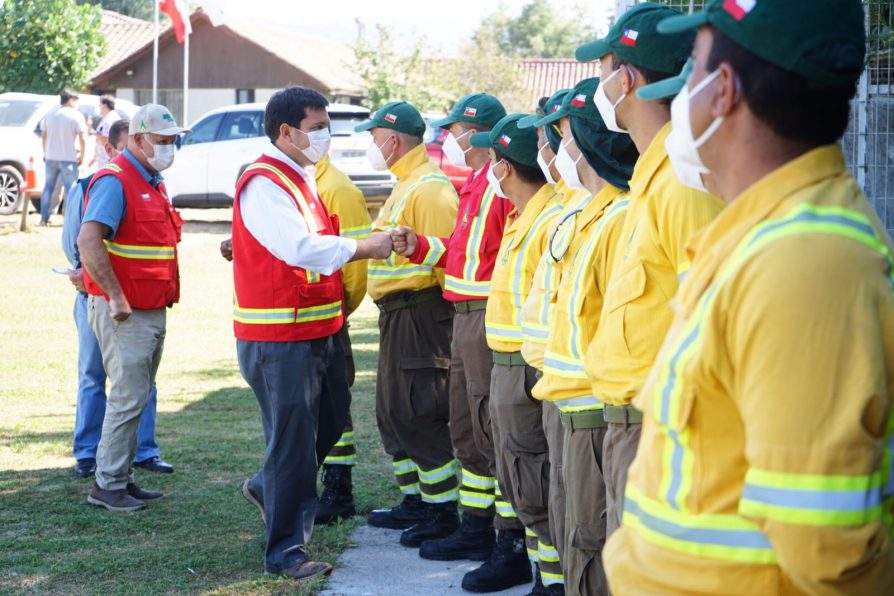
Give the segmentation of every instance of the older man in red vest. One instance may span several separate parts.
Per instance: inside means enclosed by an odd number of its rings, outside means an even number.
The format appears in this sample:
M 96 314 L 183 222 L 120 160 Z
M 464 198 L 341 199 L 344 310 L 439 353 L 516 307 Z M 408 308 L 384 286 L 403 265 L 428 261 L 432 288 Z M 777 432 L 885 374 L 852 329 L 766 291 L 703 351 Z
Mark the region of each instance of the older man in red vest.
M 142 412 L 149 399 L 162 354 L 166 330 L 166 309 L 178 301 L 180 288 L 177 252 L 182 221 L 169 201 L 160 173 L 173 163 L 175 136 L 184 131 L 164 106 L 150 104 L 138 110 L 131 122 L 128 145 L 124 152 L 98 171 L 87 189 L 83 223 L 77 240 L 84 269 L 84 282 L 88 295 L 88 320 L 98 340 L 105 369 L 111 382 L 100 441 L 97 449 L 95 481 L 87 498 L 88 503 L 116 512 L 129 512 L 145 508 L 146 502 L 162 498 L 163 493 L 143 489 L 135 484 L 132 463 L 136 450 L 137 432 Z

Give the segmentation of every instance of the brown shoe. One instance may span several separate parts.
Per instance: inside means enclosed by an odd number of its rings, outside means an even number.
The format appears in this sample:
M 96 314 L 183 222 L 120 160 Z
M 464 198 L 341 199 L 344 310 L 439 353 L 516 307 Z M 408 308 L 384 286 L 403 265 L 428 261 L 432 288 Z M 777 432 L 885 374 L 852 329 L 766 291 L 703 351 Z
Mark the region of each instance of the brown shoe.
M 126 489 L 127 493 L 132 497 L 138 500 L 145 501 L 154 501 L 162 499 L 164 496 L 164 492 L 144 489 L 133 483 L 128 483 Z
M 266 520 L 264 510 L 263 498 L 251 489 L 251 479 L 247 479 L 242 483 L 241 492 L 245 499 L 259 510 L 263 523 L 266 524 Z
M 146 507 L 146 503 L 130 495 L 126 489 L 108 490 L 102 489 L 94 482 L 87 497 L 87 502 L 92 505 L 103 507 L 110 511 L 117 512 L 132 512 L 140 510 Z
M 321 577 L 330 575 L 334 569 L 329 563 L 315 561 L 304 559 L 297 562 L 291 567 L 283 570 L 282 574 L 291 578 L 298 580 L 304 580 L 316 577 Z

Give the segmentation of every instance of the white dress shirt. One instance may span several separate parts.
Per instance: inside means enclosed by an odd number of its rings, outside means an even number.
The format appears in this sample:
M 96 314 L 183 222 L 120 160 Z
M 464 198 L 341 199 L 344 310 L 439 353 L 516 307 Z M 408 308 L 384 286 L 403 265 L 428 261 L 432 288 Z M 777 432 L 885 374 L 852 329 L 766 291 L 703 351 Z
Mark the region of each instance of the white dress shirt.
M 275 257 L 294 267 L 300 267 L 319 274 L 330 275 L 342 268 L 356 252 L 357 244 L 353 239 L 311 233 L 293 198 L 271 180 L 262 176 L 255 176 L 244 187 L 240 196 L 240 208 L 243 221 L 250 234 Z M 303 168 L 272 144 L 265 154 L 287 164 L 300 174 L 315 195 L 316 185 L 313 168 Z

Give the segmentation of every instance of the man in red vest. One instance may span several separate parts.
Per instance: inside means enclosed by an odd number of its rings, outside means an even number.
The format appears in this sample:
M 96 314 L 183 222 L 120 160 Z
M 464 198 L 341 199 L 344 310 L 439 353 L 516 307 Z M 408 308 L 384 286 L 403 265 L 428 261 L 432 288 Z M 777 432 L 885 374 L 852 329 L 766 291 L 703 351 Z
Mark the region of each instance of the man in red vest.
M 146 502 L 163 498 L 163 493 L 142 489 L 135 484 L 132 463 L 136 450 L 137 433 L 142 412 L 149 399 L 162 354 L 166 328 L 166 309 L 178 301 L 180 288 L 177 252 L 182 221 L 172 206 L 159 173 L 173 164 L 175 136 L 185 131 L 164 106 L 149 104 L 139 109 L 130 123 L 130 137 L 125 151 L 98 171 L 87 190 L 83 223 L 78 236 L 78 245 L 84 269 L 83 279 L 88 295 L 88 320 L 98 340 L 105 370 L 111 383 L 100 441 L 97 449 L 95 481 L 87 498 L 88 503 L 117 512 L 129 512 L 145 508 Z
M 360 240 L 339 237 L 338 218 L 329 214 L 317 192 L 313 167 L 329 125 L 326 99 L 315 90 L 291 86 L 272 95 L 264 112 L 265 131 L 273 145 L 244 172 L 237 184 L 233 215 L 234 323 L 241 372 L 258 400 L 267 448 L 262 470 L 243 485 L 243 494 L 261 509 L 266 528 L 265 572 L 302 579 L 332 572 L 329 563 L 311 561 L 305 551 L 313 528 L 317 504 L 316 477 L 320 465 L 343 431 L 351 398 L 346 378 L 344 348 L 337 334 L 344 322 L 344 290 L 340 270 L 349 261 L 371 258 L 386 259 L 391 253 L 391 236 L 380 231 Z

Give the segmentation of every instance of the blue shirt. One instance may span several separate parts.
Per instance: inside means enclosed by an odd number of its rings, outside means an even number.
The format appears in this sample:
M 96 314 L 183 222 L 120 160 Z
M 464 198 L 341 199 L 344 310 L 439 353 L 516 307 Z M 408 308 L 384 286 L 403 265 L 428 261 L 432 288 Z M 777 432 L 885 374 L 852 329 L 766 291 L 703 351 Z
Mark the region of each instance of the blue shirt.
M 105 176 L 95 183 L 90 192 L 90 201 L 83 218 L 84 222 L 95 221 L 108 226 L 112 230 L 107 237 L 111 240 L 116 235 L 118 227 L 125 214 L 126 204 L 122 183 L 114 176 Z M 122 153 L 134 166 L 137 170 L 149 184 L 156 188 L 163 180 L 162 176 L 156 172 L 151 175 L 127 149 Z
M 81 267 L 77 238 L 82 224 L 84 195 L 94 175 L 91 175 L 75 182 L 66 194 L 64 219 L 61 242 L 63 251 L 73 268 L 77 269 Z

